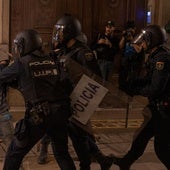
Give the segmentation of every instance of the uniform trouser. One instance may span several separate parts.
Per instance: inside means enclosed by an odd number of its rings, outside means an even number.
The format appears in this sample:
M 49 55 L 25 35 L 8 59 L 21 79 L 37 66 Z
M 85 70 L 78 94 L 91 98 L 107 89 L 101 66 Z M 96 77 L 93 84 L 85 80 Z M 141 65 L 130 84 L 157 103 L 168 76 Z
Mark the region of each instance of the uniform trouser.
M 158 112 L 158 116 L 156 120 L 155 121 L 155 139 L 154 143 L 155 149 L 156 154 L 161 162 L 165 165 L 168 170 L 170 170 L 170 114 L 169 116 L 170 110 L 169 106 L 161 106 Z
M 155 141 L 154 147 L 155 145 L 155 150 L 156 154 L 161 162 L 166 166 L 168 170 L 170 170 L 170 144 L 164 143 L 160 143 Z M 168 133 L 167 135 L 169 135 Z
M 109 81 L 107 80 L 110 78 L 112 71 L 113 73 L 113 69 L 114 63 L 111 61 L 110 61 L 99 59 L 98 62 L 101 72 L 103 80 L 105 81 Z
M 127 67 L 123 66 L 121 66 L 119 71 L 119 75 L 118 80 L 119 88 L 122 89 L 126 88 L 126 83 L 129 73 L 129 71 Z
M 96 155 L 97 154 L 101 152 L 96 143 L 95 137 L 92 135 L 88 134 L 88 141 L 90 150 L 90 154 L 95 157 Z
M 151 115 L 152 107 L 148 105 L 143 109 L 142 113 L 144 117 L 144 121 L 140 128 L 138 129 L 134 135 L 133 141 L 130 149 L 126 155 L 124 156 L 124 160 L 126 164 L 130 165 L 136 160 L 143 154 L 148 143 L 150 139 L 154 136 L 154 132 L 153 119 Z
M 80 169 L 83 170 L 90 170 L 91 158 L 89 143 L 88 138 L 88 133 L 86 132 L 82 129 L 73 123 L 71 122 L 69 122 L 69 135 L 72 141 L 73 146 L 78 157 L 80 162 Z
M 74 170 L 76 169 L 73 161 L 70 156 L 68 152 L 68 135 L 67 131 L 68 119 L 68 114 L 70 113 L 70 109 L 68 105 L 60 106 L 60 108 L 58 104 L 49 104 L 50 108 L 50 113 L 46 118 L 44 123 L 40 126 L 36 126 L 30 123 L 28 123 L 29 127 L 29 131 L 28 135 L 21 140 L 22 139 L 19 140 L 16 138 L 13 139 L 8 149 L 5 160 L 3 170 L 19 170 L 19 168 L 24 157 L 32 148 L 43 136 L 46 132 L 50 137 L 52 142 L 52 147 L 54 154 L 56 160 L 61 170 Z
M 90 170 L 91 158 L 91 156 L 93 156 L 95 157 L 100 151 L 96 143 L 94 136 L 89 134 L 89 133 L 84 130 L 73 123 L 71 121 L 69 124 L 69 135 L 72 141 L 73 145 L 73 146 L 80 161 L 80 170 Z
M 91 159 L 91 155 L 95 155 L 100 151 L 97 145 L 96 144 L 94 136 L 91 135 L 86 132 L 79 127 L 75 125 L 71 122 L 69 124 L 69 135 L 71 139 L 77 155 L 79 159 L 80 163 L 80 167 L 82 170 L 89 169 L 90 169 Z M 41 140 L 41 144 L 44 145 L 48 145 L 50 143 L 50 139 L 48 135 L 44 135 L 42 139 Z

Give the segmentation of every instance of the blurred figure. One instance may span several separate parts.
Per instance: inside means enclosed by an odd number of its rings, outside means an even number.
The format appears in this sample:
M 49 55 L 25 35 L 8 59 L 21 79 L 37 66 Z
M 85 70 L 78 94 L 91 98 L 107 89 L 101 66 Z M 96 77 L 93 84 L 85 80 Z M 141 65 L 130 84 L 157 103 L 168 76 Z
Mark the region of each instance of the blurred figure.
M 9 106 L 7 100 L 7 94 L 8 88 L 7 84 L 2 84 L 0 87 L 0 138 L 1 138 L 3 143 L 8 147 L 10 143 L 13 138 L 14 127 L 13 125 L 11 112 L 10 114 L 9 110 Z M 1 72 L 5 67 L 7 67 L 10 61 L 9 57 L 8 59 L 4 59 L 0 61 L 0 68 Z
M 136 34 L 136 29 L 134 21 L 128 21 L 126 24 L 125 30 L 122 33 L 122 37 L 119 43 L 119 46 L 122 51 L 121 62 L 119 73 L 119 88 L 122 89 L 126 86 L 126 82 L 129 77 L 135 77 L 139 76 L 142 69 L 145 57 L 143 50 L 137 45 L 139 44 L 133 44 L 132 41 L 134 38 Z
M 119 40 L 118 39 L 114 34 L 115 29 L 115 25 L 114 21 L 110 21 L 109 19 L 105 25 L 105 32 L 101 34 L 98 34 L 97 39 L 94 43 L 93 41 L 92 47 L 91 47 L 95 54 L 99 64 L 103 80 L 103 82 L 108 81 L 113 72 L 114 66 L 114 58 L 119 49 L 118 44 Z

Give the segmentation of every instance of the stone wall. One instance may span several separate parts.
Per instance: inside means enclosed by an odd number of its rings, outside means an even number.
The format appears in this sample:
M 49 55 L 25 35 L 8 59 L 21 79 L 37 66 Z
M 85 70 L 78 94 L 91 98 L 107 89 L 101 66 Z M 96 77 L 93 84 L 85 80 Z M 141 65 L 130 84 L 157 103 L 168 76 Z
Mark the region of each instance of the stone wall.
M 0 60 L 5 59 L 9 56 L 3 51 L 8 51 L 9 47 L 9 5 L 10 7 L 9 2 L 9 0 L 0 0 Z
M 169 13 L 170 7 L 170 1 L 168 0 L 148 0 L 148 6 L 150 6 L 152 10 L 152 24 L 158 24 L 162 26 L 163 28 L 165 25 L 170 19 L 170 11 Z M 167 34 L 168 38 L 168 45 L 170 48 L 170 34 Z

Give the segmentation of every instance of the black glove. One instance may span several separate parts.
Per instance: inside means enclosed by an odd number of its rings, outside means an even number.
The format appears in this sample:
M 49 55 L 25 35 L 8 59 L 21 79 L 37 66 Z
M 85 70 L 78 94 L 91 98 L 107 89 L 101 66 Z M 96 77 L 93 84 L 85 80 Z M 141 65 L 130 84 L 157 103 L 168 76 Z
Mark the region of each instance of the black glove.
M 129 96 L 133 97 L 134 95 L 133 91 L 132 90 L 128 88 L 124 88 L 123 91 Z
M 135 86 L 135 83 L 134 85 L 132 81 L 127 81 L 125 82 L 124 83 L 124 84 L 125 85 L 118 87 L 128 95 L 132 97 L 135 95 L 139 95 L 140 89 L 139 87 Z

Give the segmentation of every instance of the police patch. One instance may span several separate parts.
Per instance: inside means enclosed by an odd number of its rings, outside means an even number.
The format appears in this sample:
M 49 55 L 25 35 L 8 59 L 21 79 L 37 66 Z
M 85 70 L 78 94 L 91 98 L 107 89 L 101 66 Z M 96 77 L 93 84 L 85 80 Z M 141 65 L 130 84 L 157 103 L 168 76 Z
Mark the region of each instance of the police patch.
M 159 70 L 163 70 L 164 66 L 164 62 L 156 62 L 156 69 Z
M 90 53 L 86 53 L 85 56 L 85 57 L 87 61 L 91 61 L 93 58 L 93 53 L 89 52 Z

